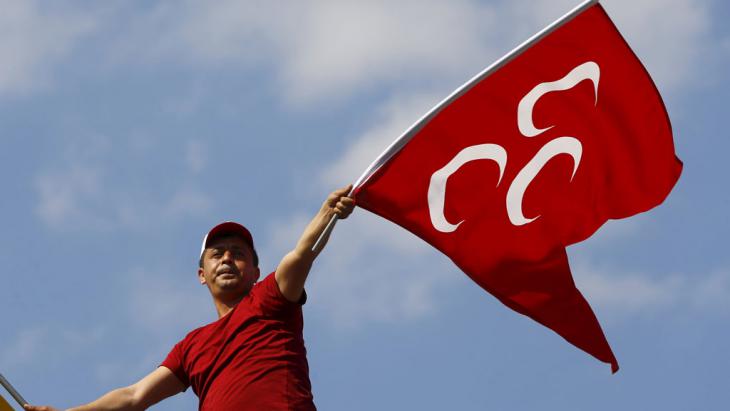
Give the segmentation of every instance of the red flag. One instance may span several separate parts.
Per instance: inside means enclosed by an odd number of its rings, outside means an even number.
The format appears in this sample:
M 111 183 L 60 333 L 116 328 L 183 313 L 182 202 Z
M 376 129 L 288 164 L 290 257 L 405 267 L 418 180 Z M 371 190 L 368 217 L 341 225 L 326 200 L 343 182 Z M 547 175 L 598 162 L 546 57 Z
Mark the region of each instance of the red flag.
M 600 5 L 590 0 L 465 85 L 404 134 L 354 189 L 358 205 L 403 226 L 447 255 L 474 281 L 511 308 L 547 326 L 573 344 L 618 370 L 618 364 L 592 311 L 572 280 L 565 247 L 590 237 L 606 220 L 624 218 L 650 209 L 664 201 L 679 177 L 682 166 L 674 151 L 670 124 L 663 102 L 650 77 Z

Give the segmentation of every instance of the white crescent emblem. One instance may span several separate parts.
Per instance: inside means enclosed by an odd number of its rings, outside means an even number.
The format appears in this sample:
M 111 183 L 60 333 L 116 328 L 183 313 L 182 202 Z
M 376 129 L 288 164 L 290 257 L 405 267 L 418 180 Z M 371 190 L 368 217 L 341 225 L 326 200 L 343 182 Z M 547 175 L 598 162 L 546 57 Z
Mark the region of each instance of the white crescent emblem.
M 428 201 L 430 217 L 432 224 L 438 231 L 445 232 L 454 232 L 463 220 L 455 224 L 448 223 L 444 215 L 444 211 L 446 184 L 449 177 L 453 174 L 462 166 L 470 161 L 479 160 L 493 160 L 498 164 L 500 173 L 497 185 L 498 186 L 502 178 L 506 164 L 507 158 L 507 153 L 501 146 L 494 144 L 483 144 L 468 147 L 459 152 L 451 161 L 442 168 L 436 171 L 431 177 L 428 192 Z
M 507 152 L 498 144 L 481 144 L 464 148 L 446 165 L 432 174 L 427 195 L 430 218 L 435 229 L 446 233 L 455 231 L 463 221 L 453 224 L 445 219 L 444 209 L 447 179 L 463 165 L 471 161 L 487 159 L 495 161 L 499 166 L 500 174 L 497 187 L 501 181 L 507 161 Z M 548 161 L 560 154 L 570 154 L 574 161 L 571 182 L 579 166 L 582 155 L 582 145 L 577 138 L 564 136 L 552 140 L 543 146 L 536 154 L 520 171 L 511 183 L 506 195 L 506 207 L 509 220 L 515 226 L 525 225 L 541 217 L 526 218 L 523 213 L 522 204 L 525 192 L 530 184 Z M 598 100 L 598 88 L 600 76 L 600 67 L 595 62 L 589 61 L 576 67 L 560 80 L 540 83 L 524 96 L 518 105 L 517 116 L 519 131 L 526 137 L 535 137 L 554 126 L 541 129 L 536 128 L 533 122 L 533 109 L 538 100 L 544 95 L 550 92 L 568 90 L 584 80 L 591 80 L 594 86 L 595 98 L 594 106 Z
M 533 221 L 540 216 L 528 219 L 524 216 L 522 210 L 523 197 L 526 190 L 529 185 L 549 160 L 560 154 L 568 154 L 572 156 L 574 161 L 573 171 L 571 177 L 571 182 L 576 172 L 582 156 L 582 145 L 578 140 L 572 137 L 562 137 L 552 140 L 541 148 L 535 156 L 522 168 L 509 187 L 506 197 L 506 204 L 508 216 L 512 224 L 516 226 L 524 225 Z
M 598 87 L 600 75 L 600 67 L 594 62 L 586 62 L 576 67 L 564 77 L 557 81 L 541 83 L 532 89 L 520 102 L 518 106 L 518 127 L 521 133 L 527 137 L 534 137 L 553 127 L 551 126 L 542 129 L 538 129 L 534 126 L 533 119 L 533 112 L 534 106 L 541 97 L 550 92 L 568 90 L 584 80 L 590 80 L 594 83 L 595 97 L 595 104 L 597 104 L 598 94 Z

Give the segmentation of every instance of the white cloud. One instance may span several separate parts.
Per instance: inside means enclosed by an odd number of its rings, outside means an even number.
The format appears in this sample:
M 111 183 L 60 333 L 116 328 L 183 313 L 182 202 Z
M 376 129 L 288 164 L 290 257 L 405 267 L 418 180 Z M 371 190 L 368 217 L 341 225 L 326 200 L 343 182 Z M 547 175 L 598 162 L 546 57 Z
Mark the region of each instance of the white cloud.
M 284 46 L 282 73 L 284 86 L 294 91 L 290 96 L 295 100 L 305 100 L 322 95 L 347 95 L 374 85 L 390 84 L 405 79 L 451 76 L 463 76 L 465 72 L 488 62 L 487 58 L 495 53 L 483 39 L 489 37 L 496 22 L 496 16 L 492 8 L 472 1 L 428 1 L 399 2 L 383 1 L 359 2 L 316 2 L 304 15 L 303 25 Z
M 83 36 L 93 31 L 97 23 L 96 19 L 88 13 L 77 10 L 73 11 L 63 11 L 32 0 L 0 0 L 0 55 L 2 59 L 0 66 L 0 95 L 9 93 L 26 92 L 45 85 L 55 64 L 67 56 Z
M 120 139 L 116 140 L 103 136 L 91 136 L 84 138 L 70 139 L 58 157 L 57 163 L 39 172 L 34 181 L 38 200 L 35 210 L 39 218 L 50 227 L 63 230 L 105 230 L 122 227 L 128 229 L 148 229 L 165 223 L 202 215 L 209 211 L 212 206 L 210 198 L 193 184 L 180 178 L 162 191 L 165 195 L 139 193 L 137 188 L 113 177 L 121 171 L 117 167 L 127 167 L 134 157 L 152 150 L 152 146 L 140 146 L 134 138 L 127 141 Z M 179 175 L 198 174 L 205 165 L 205 151 L 197 147 L 195 142 L 186 145 Z M 130 159 L 122 165 L 115 164 L 113 159 L 131 151 Z
M 0 357 L 4 366 L 9 366 L 27 363 L 37 356 L 40 350 L 47 345 L 47 341 L 49 333 L 46 327 L 36 326 L 19 331 L 15 338 L 4 343 L 5 345 Z
M 674 0 L 670 3 L 663 0 L 645 0 L 641 1 L 623 0 L 607 1 L 604 6 L 639 57 L 645 64 L 661 91 L 674 91 L 678 89 L 688 89 L 702 80 L 698 78 L 697 72 L 707 61 L 706 57 L 716 49 L 720 40 L 712 37 L 711 32 L 713 24 L 712 1 L 682 0 Z
M 186 2 L 159 6 L 132 24 L 134 29 L 123 34 L 113 52 L 116 59 L 139 59 L 154 63 L 169 58 L 181 59 L 195 65 L 206 66 L 233 65 L 247 67 L 258 65 L 272 66 L 285 100 L 297 103 L 323 99 L 348 97 L 371 87 L 385 84 L 396 85 L 404 79 L 442 77 L 460 78 L 474 72 L 497 55 L 483 39 L 488 38 L 497 22 L 493 7 L 468 0 L 445 2 L 435 0 L 398 2 L 379 1 L 363 2 L 257 2 L 228 0 L 214 3 Z
M 723 313 L 730 316 L 730 269 L 725 268 L 715 270 L 705 277 L 697 279 L 690 279 L 690 281 L 696 282 L 694 285 L 694 291 L 692 300 L 695 307 L 705 310 L 709 310 L 718 313 Z
M 372 122 L 372 126 L 359 135 L 346 138 L 350 143 L 338 160 L 322 171 L 321 178 L 326 187 L 331 187 L 346 181 L 354 182 L 366 169 L 390 144 L 443 98 L 433 94 L 422 94 L 405 97 L 396 97 L 383 104 Z
M 87 213 L 83 210 L 89 207 L 84 204 L 99 196 L 101 189 L 101 174 L 99 169 L 83 165 L 72 164 L 66 169 L 58 171 L 42 174 L 36 179 L 36 188 L 40 197 L 36 211 L 43 221 L 51 225 L 57 226 L 69 220 L 79 220 L 84 218 Z M 91 224 L 97 226 L 105 224 L 98 220 Z
M 576 264 L 572 268 L 577 286 L 582 291 L 589 302 L 610 312 L 625 314 L 670 307 L 676 304 L 681 297 L 684 278 L 676 275 L 656 279 L 641 273 L 628 273 L 624 270 L 610 269 L 604 269 L 584 264 Z
M 182 186 L 175 191 L 167 203 L 162 205 L 160 215 L 166 216 L 167 219 L 174 220 L 181 219 L 188 216 L 193 216 L 202 215 L 212 207 L 212 202 L 208 196 L 198 190 Z
M 86 330 L 71 329 L 54 325 L 43 324 L 31 326 L 22 329 L 13 337 L 4 341 L 0 351 L 0 363 L 5 367 L 21 367 L 39 363 L 60 355 L 68 355 L 76 353 L 82 353 L 85 349 L 98 343 L 106 334 L 105 328 L 100 326 L 92 327 Z
M 717 269 L 705 274 L 674 274 L 655 276 L 622 268 L 602 266 L 585 261 L 581 261 L 571 266 L 577 287 L 581 290 L 588 301 L 612 317 L 623 317 L 629 314 L 633 315 L 671 310 L 681 310 L 687 312 L 706 314 L 711 311 L 714 315 L 730 315 L 730 269 Z
M 608 243 L 614 243 L 635 235 L 639 233 L 642 227 L 644 220 L 642 217 L 646 218 L 646 215 L 640 215 L 642 214 L 629 218 L 617 220 L 610 220 L 600 227 L 598 231 L 590 237 L 590 240 L 580 246 L 593 247 L 602 246 Z
M 133 270 L 125 277 L 129 279 L 128 288 L 128 313 L 132 323 L 150 333 L 163 338 L 172 335 L 176 336 L 183 331 L 190 331 L 190 326 L 198 326 L 211 322 L 217 318 L 214 306 L 206 288 L 202 286 L 198 286 L 195 267 L 191 267 L 188 273 L 174 273 L 175 277 L 161 269 L 153 270 L 138 268 Z
M 159 5 L 143 16 L 137 16 L 129 31 L 122 35 L 113 53 L 152 62 L 171 58 L 202 66 L 272 67 L 284 99 L 298 104 L 315 100 L 347 98 L 355 93 L 367 92 L 371 87 L 406 88 L 414 84 L 437 81 L 454 87 L 575 6 L 575 1 L 494 2 L 463 0 L 446 2 L 434 0 L 394 2 L 384 1 L 356 2 L 352 1 L 270 2 L 225 0 L 213 4 L 190 1 Z M 630 1 L 615 0 L 605 3 L 606 8 L 662 88 L 673 90 L 691 82 L 702 55 L 713 47 L 713 39 L 708 35 L 713 24 L 710 1 L 677 0 L 669 8 L 663 0 Z
M 396 89 L 436 81 L 456 86 L 523 40 L 574 6 L 576 2 L 568 0 L 524 2 L 459 0 L 447 2 L 432 0 L 392 2 L 383 0 L 366 2 L 345 1 L 275 2 L 226 0 L 213 3 L 192 1 L 157 3 L 144 11 L 107 5 L 104 13 L 33 1 L 1 0 L 0 5 L 0 55 L 6 56 L 0 70 L 0 93 L 30 90 L 42 85 L 50 76 L 55 65 L 68 57 L 81 40 L 92 35 L 106 38 L 108 63 L 128 65 L 174 61 L 205 67 L 272 67 L 284 100 L 300 104 L 323 99 L 342 99 L 378 86 Z M 693 81 L 695 70 L 705 54 L 719 45 L 709 34 L 713 23 L 710 1 L 676 0 L 668 8 L 664 0 L 612 0 L 604 5 L 663 89 L 673 90 Z M 121 17 L 129 19 L 123 26 L 106 20 Z M 182 106 L 171 109 L 185 111 L 192 107 Z
M 194 173 L 199 173 L 203 171 L 207 164 L 207 146 L 198 140 L 191 140 L 186 143 L 186 159 L 189 170 Z

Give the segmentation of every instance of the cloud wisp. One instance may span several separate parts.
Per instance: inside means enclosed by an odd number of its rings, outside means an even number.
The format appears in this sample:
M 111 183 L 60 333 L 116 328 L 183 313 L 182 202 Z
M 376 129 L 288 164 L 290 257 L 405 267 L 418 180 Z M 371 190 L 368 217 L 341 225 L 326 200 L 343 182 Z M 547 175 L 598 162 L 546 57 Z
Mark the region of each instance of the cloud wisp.
M 459 79 L 466 80 L 500 56 L 575 6 L 575 2 L 539 0 L 528 5 L 520 2 L 462 0 L 446 2 L 433 0 L 397 2 L 378 1 L 364 2 L 270 2 L 225 0 L 214 4 L 189 1 L 172 4 L 163 3 L 136 18 L 132 30 L 122 32 L 118 37 L 113 60 L 123 62 L 140 61 L 155 65 L 173 59 L 199 67 L 272 68 L 281 98 L 296 105 L 318 101 L 340 100 L 385 87 L 402 91 L 415 84 L 431 84 L 435 81 L 458 85 Z M 703 56 L 714 47 L 710 33 L 713 22 L 710 1 L 677 0 L 668 8 L 662 0 L 636 2 L 616 0 L 604 5 L 652 73 L 662 89 L 673 91 L 692 83 Z
M 107 332 L 103 326 L 95 326 L 84 330 L 72 329 L 58 325 L 42 324 L 30 326 L 19 330 L 15 335 L 4 341 L 0 354 L 0 363 L 4 367 L 19 368 L 42 363 L 58 357 L 61 353 L 65 355 L 81 354 L 88 348 L 98 343 L 106 336 Z
M 693 273 L 677 273 L 669 275 L 653 276 L 648 273 L 633 271 L 625 268 L 599 265 L 586 260 L 579 260 L 573 267 L 574 278 L 578 287 L 590 302 L 614 319 L 622 319 L 630 315 L 648 314 L 679 310 L 693 314 L 706 315 L 710 313 L 716 316 L 730 316 L 730 271 L 726 268 L 719 268 L 703 274 Z
M 30 91 L 48 83 L 55 66 L 73 56 L 82 40 L 104 39 L 105 49 L 95 51 L 112 69 L 185 63 L 196 69 L 272 69 L 281 100 L 297 105 L 320 101 L 344 100 L 384 87 L 402 92 L 415 84 L 432 84 L 435 80 L 455 86 L 573 7 L 576 2 L 539 0 L 527 5 L 521 2 L 461 0 L 445 2 L 435 0 L 396 2 L 332 2 L 321 0 L 305 3 L 225 0 L 213 3 L 190 1 L 160 3 L 139 11 L 110 4 L 83 11 L 66 3 L 43 7 L 36 1 L 2 0 L 3 14 L 0 18 L 0 54 L 7 56 L 0 70 L 0 94 Z M 662 90 L 675 91 L 697 81 L 696 71 L 712 50 L 723 48 L 720 40 L 710 36 L 713 25 L 712 1 L 677 0 L 669 7 L 661 0 L 642 1 L 614 0 L 604 5 L 653 75 Z
M 0 6 L 0 54 L 2 61 L 0 68 L 0 96 L 33 91 L 48 85 L 51 80 L 54 65 L 68 57 L 83 37 L 91 34 L 97 27 L 98 22 L 97 17 L 85 11 L 60 7 L 52 7 L 49 11 L 37 1 L 25 0 L 1 0 Z
M 140 193 L 129 181 L 118 179 L 119 175 L 125 175 L 119 167 L 135 170 L 127 164 L 117 164 L 112 160 L 122 152 L 136 150 L 123 140 L 116 140 L 103 136 L 93 136 L 69 141 L 55 165 L 51 165 L 37 174 L 34 182 L 37 196 L 36 213 L 40 220 L 49 227 L 58 230 L 106 230 L 118 228 L 131 229 L 148 229 L 163 223 L 202 215 L 209 211 L 212 206 L 211 200 L 194 184 L 178 179 L 162 191 L 166 195 Z M 184 161 L 179 166 L 178 175 L 195 175 L 200 173 L 206 166 L 203 150 L 198 150 L 198 143 L 191 141 L 185 147 Z M 133 170 L 129 179 L 136 177 Z

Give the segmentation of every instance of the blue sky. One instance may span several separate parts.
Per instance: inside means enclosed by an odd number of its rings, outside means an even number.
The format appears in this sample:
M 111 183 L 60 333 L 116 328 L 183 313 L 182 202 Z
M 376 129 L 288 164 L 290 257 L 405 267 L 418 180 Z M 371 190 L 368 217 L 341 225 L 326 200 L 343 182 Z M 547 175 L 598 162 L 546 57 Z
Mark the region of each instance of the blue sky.
M 220 220 L 235 219 L 252 228 L 265 272 L 273 269 L 330 191 L 353 181 L 388 143 L 459 85 L 577 4 L 575 0 L 346 2 L 42 1 L 0 0 L 0 207 L 2 286 L 0 290 L 0 369 L 31 402 L 67 407 L 89 401 L 111 389 L 132 383 L 155 368 L 174 344 L 190 330 L 216 318 L 210 296 L 195 280 L 196 256 L 203 233 Z M 603 5 L 652 74 L 664 98 L 673 124 L 677 151 L 686 169 L 665 204 L 633 219 L 609 223 L 590 239 L 569 249 L 575 280 L 595 309 L 622 368 L 618 374 L 530 320 L 507 309 L 458 271 L 445 257 L 405 231 L 360 209 L 338 227 L 310 277 L 305 329 L 315 400 L 321 410 L 536 410 L 664 410 L 725 409 L 730 398 L 730 261 L 726 236 L 730 233 L 726 117 L 730 7 L 718 0 L 604 0 Z M 196 410 L 198 400 L 190 391 L 153 407 L 157 410 Z

